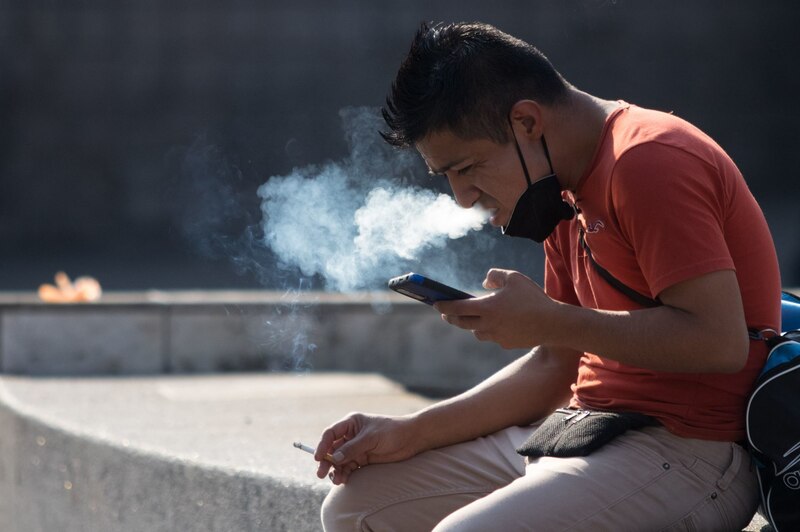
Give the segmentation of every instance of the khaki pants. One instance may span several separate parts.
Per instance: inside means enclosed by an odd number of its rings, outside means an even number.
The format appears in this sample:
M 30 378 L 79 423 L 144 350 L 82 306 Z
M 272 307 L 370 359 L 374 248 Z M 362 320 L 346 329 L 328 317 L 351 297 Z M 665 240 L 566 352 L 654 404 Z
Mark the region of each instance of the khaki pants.
M 529 465 L 514 450 L 536 427 L 513 427 L 473 441 L 426 452 L 401 463 L 369 465 L 353 473 L 347 485 L 332 488 L 322 507 L 322 522 L 326 532 L 387 531 L 415 532 L 420 531 L 571 531 L 739 531 L 749 523 L 758 506 L 757 481 L 746 451 L 737 444 L 676 437 L 660 426 L 626 432 L 587 457 L 534 459 Z

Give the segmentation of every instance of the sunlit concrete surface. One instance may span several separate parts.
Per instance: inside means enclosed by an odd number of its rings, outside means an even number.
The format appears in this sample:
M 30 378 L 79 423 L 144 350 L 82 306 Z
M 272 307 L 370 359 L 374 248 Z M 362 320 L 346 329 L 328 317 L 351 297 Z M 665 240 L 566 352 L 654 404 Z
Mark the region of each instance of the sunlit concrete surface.
M 312 531 L 319 530 L 319 506 L 330 483 L 316 478 L 313 457 L 291 446 L 296 439 L 314 446 L 323 428 L 354 409 L 403 415 L 430 402 L 379 376 L 347 374 L 294 375 L 238 374 L 219 376 L 99 378 L 39 378 L 4 376 L 0 381 L 0 530 L 6 531 Z

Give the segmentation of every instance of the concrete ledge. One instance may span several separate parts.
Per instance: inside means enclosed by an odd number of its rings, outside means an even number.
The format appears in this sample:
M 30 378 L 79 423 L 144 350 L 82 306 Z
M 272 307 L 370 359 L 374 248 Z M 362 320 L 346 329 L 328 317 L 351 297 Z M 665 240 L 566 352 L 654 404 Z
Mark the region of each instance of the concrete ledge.
M 313 458 L 290 445 L 295 438 L 313 445 L 325 425 L 355 409 L 401 414 L 421 408 L 427 401 L 376 375 L 322 375 L 245 375 L 135 378 L 59 379 L 1 377 L 0 387 L 0 529 L 17 532 L 60 531 L 281 531 L 302 532 L 319 530 L 319 506 L 330 484 L 316 478 Z
M 317 293 L 235 292 L 149 292 L 129 294 L 107 294 L 100 303 L 63 305 L 42 304 L 29 295 L 7 294 L 0 296 L 0 372 L 12 374 L 62 376 L 224 372 L 262 370 L 323 370 L 379 372 L 409 387 L 446 395 L 473 385 L 520 355 L 522 351 L 506 351 L 493 344 L 476 342 L 472 335 L 444 324 L 434 310 L 404 297 L 383 292 L 348 295 Z

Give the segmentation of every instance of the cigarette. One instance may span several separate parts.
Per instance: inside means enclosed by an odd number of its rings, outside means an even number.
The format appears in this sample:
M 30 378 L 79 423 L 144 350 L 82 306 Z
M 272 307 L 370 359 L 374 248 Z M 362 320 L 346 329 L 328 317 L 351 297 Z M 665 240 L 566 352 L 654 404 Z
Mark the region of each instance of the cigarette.
M 292 444 L 296 448 L 306 452 L 310 454 L 315 455 L 316 453 L 316 449 L 297 441 Z M 325 460 L 329 461 L 329 462 L 333 463 L 335 462 L 331 454 L 327 453 L 325 455 Z

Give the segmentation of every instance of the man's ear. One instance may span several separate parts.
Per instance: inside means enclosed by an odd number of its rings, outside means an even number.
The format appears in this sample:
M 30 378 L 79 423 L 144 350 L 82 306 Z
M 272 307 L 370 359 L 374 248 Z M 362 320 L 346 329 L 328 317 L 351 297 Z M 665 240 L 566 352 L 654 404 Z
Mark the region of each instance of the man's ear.
M 515 133 L 518 137 L 525 136 L 535 139 L 541 137 L 541 122 L 542 110 L 540 104 L 532 100 L 520 100 L 513 105 L 510 113 L 511 123 Z

